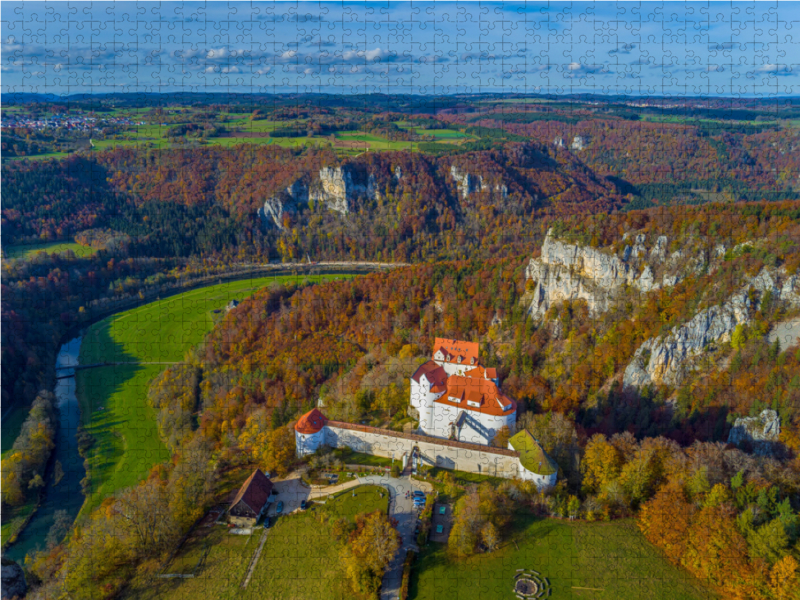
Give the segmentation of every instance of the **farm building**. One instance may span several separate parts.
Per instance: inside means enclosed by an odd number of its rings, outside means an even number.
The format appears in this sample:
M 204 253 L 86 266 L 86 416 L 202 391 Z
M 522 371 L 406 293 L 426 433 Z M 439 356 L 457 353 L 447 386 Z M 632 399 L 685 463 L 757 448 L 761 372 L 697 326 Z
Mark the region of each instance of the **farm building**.
M 229 509 L 228 516 L 229 523 L 238 527 L 254 527 L 268 506 L 273 486 L 272 482 L 260 469 L 256 469 L 241 487 Z

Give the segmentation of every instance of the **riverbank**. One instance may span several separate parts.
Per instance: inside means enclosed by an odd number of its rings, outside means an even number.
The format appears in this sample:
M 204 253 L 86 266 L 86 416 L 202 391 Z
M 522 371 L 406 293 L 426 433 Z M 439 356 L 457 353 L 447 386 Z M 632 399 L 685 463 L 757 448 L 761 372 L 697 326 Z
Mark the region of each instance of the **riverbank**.
M 69 420 L 59 431 L 70 431 L 64 444 L 59 436 L 45 480 L 49 483 L 57 460 L 65 475 L 57 486 L 69 506 L 56 506 L 57 494 L 44 495 L 19 510 L 13 532 L 4 517 L 3 542 L 14 534 L 18 536 L 5 553 L 11 558 L 22 560 L 27 552 L 41 547 L 56 519 L 56 510 L 66 510 L 58 516 L 62 524 L 67 518 L 69 527 L 83 511 L 87 513 L 117 489 L 135 484 L 155 463 L 170 458 L 158 436 L 154 411 L 145 403 L 149 381 L 164 369 L 164 364 L 154 368 L 145 363 L 182 362 L 186 351 L 198 343 L 214 324 L 213 311 L 223 309 L 230 299 L 243 299 L 242 290 L 249 290 L 247 295 L 270 284 L 292 281 L 316 283 L 338 278 L 361 275 L 402 265 L 342 263 L 328 263 L 323 265 L 282 264 L 239 266 L 236 272 L 188 280 L 168 289 L 152 290 L 143 298 L 135 298 L 85 312 L 80 322 L 68 330 L 56 360 L 56 367 L 77 365 L 81 343 L 68 351 L 71 363 L 59 364 L 62 349 L 74 342 L 86 325 L 95 326 L 105 321 L 115 321 L 124 314 L 158 306 L 171 308 L 156 311 L 159 317 L 142 348 L 148 350 L 143 354 L 114 354 L 119 345 L 102 346 L 94 358 L 84 358 L 79 362 L 129 362 L 133 364 L 93 369 L 100 382 L 83 372 L 75 378 L 55 379 L 55 387 L 71 395 Z M 96 438 L 88 463 L 95 476 L 86 479 L 91 502 L 85 502 L 81 482 L 87 475 L 82 458 L 78 455 L 75 434 L 80 423 Z M 194 323 L 188 325 L 184 311 L 204 304 L 201 325 Z M 136 396 L 136 410 L 131 414 L 128 401 L 118 402 L 117 393 L 123 393 L 123 386 L 127 386 L 127 394 Z M 140 456 L 134 462 L 144 467 L 127 472 L 130 465 L 121 460 L 126 454 Z M 209 289 L 227 287 L 231 293 L 224 297 L 205 297 Z M 167 347 L 160 340 L 178 340 L 178 347 L 166 355 L 159 351 Z M 131 441 L 151 440 L 158 445 L 155 452 Z M 82 382 L 93 398 L 81 399 Z M 58 454 L 62 446 L 70 452 L 69 457 Z M 174 331 L 166 331 L 164 323 L 179 327 Z M 134 306 L 130 311 L 120 310 L 125 305 Z M 151 320 L 142 313 L 142 321 L 146 323 Z M 4 438 L 8 433 L 3 419 Z M 267 277 L 254 277 L 259 273 L 266 273 Z M 120 361 L 107 359 L 122 356 Z M 137 337 L 134 344 L 145 340 Z M 116 410 L 107 411 L 108 404 Z M 59 369 L 62 376 L 68 372 Z
M 46 485 L 35 508 L 18 530 L 16 539 L 4 551 L 4 556 L 17 561 L 23 561 L 26 555 L 45 548 L 49 533 L 53 530 L 52 539 L 57 542 L 62 540 L 77 515 L 84 501 L 81 482 L 85 475 L 83 460 L 79 454 L 75 435 L 80 421 L 80 411 L 76 393 L 76 384 L 73 378 L 57 380 L 54 391 L 59 412 L 59 426 L 56 435 L 56 444 L 47 467 L 45 478 Z M 82 339 L 77 337 L 62 345 L 56 360 L 56 367 L 62 369 L 77 366 Z M 53 531 L 56 521 L 59 526 Z

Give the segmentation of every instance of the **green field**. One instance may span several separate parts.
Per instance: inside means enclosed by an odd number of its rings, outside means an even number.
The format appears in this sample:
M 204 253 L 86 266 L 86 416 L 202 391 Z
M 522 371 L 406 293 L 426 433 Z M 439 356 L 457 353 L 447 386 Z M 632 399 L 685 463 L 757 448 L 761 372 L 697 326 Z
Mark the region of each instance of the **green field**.
M 85 365 L 101 362 L 139 363 L 83 370 L 77 373 L 77 392 L 83 424 L 96 441 L 89 451 L 90 486 L 81 514 L 85 514 L 114 492 L 135 484 L 142 479 L 153 465 L 169 458 L 169 453 L 158 437 L 155 413 L 146 400 L 150 380 L 167 366 L 140 364 L 147 362 L 182 362 L 188 350 L 199 344 L 213 326 L 214 310 L 222 310 L 231 299 L 243 299 L 259 289 L 272 283 L 294 281 L 316 281 L 347 277 L 340 275 L 307 277 L 285 276 L 253 279 L 207 287 L 178 295 L 112 316 L 92 326 L 85 334 L 81 345 L 80 362 Z
M 5 254 L 7 258 L 28 258 L 40 252 L 45 252 L 49 254 L 56 253 L 60 253 L 69 250 L 73 251 L 77 257 L 83 257 L 90 256 L 95 253 L 95 249 L 72 242 L 45 242 L 47 243 L 30 244 L 11 246 L 4 250 Z
M 415 133 L 425 136 L 431 136 L 440 142 L 448 140 L 460 140 L 472 137 L 461 132 L 450 129 L 433 129 L 427 130 L 420 128 L 416 128 Z
M 417 142 L 401 141 L 390 141 L 383 137 L 359 132 L 347 132 L 345 133 L 339 133 L 335 134 L 336 139 L 345 142 L 357 142 L 364 147 L 373 150 L 398 150 L 417 151 Z
M 360 486 L 345 492 L 324 504 L 315 504 L 307 511 L 281 517 L 268 532 L 266 542 L 247 589 L 240 587 L 262 534 L 261 528 L 250 536 L 229 535 L 223 526 L 213 526 L 207 534 L 201 530 L 180 550 L 167 569 L 168 573 L 190 571 L 207 550 L 205 561 L 194 579 L 159 579 L 134 585 L 128 597 L 140 600 L 178 600 L 200 598 L 231 599 L 253 599 L 332 600 L 352 597 L 344 570 L 339 560 L 340 545 L 333 537 L 329 517 L 344 517 L 352 521 L 356 514 L 388 509 L 388 494 L 383 488 L 375 486 Z
M 552 589 L 551 599 L 629 600 L 675 600 L 706 599 L 716 597 L 690 574 L 668 563 L 658 550 L 648 543 L 630 520 L 607 523 L 574 523 L 533 517 L 526 515 L 518 518 L 514 526 L 514 541 L 509 541 L 492 554 L 480 554 L 463 561 L 451 561 L 447 558 L 444 545 L 431 543 L 420 555 L 412 571 L 409 598 L 415 600 L 446 598 L 457 600 L 504 600 L 515 598 L 512 589 L 517 569 L 533 569 L 548 579 Z
M 50 152 L 35 155 L 19 157 L 3 157 L 3 161 L 15 161 L 26 160 L 37 161 L 49 159 L 54 158 L 63 158 L 73 155 L 68 152 Z

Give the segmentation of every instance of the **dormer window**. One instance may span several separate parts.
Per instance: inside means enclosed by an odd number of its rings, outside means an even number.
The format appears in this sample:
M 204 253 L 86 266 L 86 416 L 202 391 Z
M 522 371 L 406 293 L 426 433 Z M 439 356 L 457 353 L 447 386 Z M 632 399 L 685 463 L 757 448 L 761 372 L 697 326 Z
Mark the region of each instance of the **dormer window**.
M 470 364 L 473 365 L 475 364 L 476 360 L 474 356 L 470 358 Z
M 458 356 L 458 363 L 462 363 L 463 359 L 463 357 L 462 356 Z

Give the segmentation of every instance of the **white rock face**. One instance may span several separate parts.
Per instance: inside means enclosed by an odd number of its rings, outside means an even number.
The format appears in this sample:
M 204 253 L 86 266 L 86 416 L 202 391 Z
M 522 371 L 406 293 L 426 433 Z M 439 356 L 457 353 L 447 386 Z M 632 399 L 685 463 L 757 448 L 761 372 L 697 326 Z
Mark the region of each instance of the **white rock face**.
M 780 433 L 780 419 L 776 411 L 769 409 L 765 409 L 756 417 L 737 418 L 733 427 L 729 432 L 728 443 L 738 445 L 745 441 L 753 444 L 756 454 L 767 454 L 771 453 L 773 443 L 778 441 Z
M 456 182 L 458 192 L 462 199 L 467 199 L 469 195 L 476 192 L 493 191 L 497 193 L 504 199 L 508 197 L 509 192 L 507 186 L 502 183 L 498 183 L 493 186 L 485 181 L 483 176 L 478 176 L 462 171 L 452 164 L 450 173 Z
M 345 215 L 349 212 L 349 201 L 354 195 L 354 186 L 350 172 L 346 169 L 342 167 L 330 168 L 332 167 L 323 167 L 319 173 L 319 180 L 310 192 L 310 199 L 326 204 L 329 209 L 339 212 Z
M 655 280 L 652 270 L 646 265 L 640 276 L 635 267 L 627 262 L 630 253 L 627 248 L 622 258 L 591 247 L 586 247 L 555 240 L 548 231 L 539 259 L 531 259 L 526 271 L 526 279 L 536 282 L 533 299 L 528 311 L 535 318 L 541 318 L 553 304 L 574 300 L 586 300 L 591 315 L 596 316 L 608 310 L 613 302 L 630 300 L 629 293 L 624 292 L 627 285 L 645 292 L 658 289 L 659 285 Z
M 308 202 L 308 189 L 305 183 L 301 180 L 297 180 L 282 192 L 266 200 L 262 208 L 257 211 L 264 225 L 274 224 L 278 229 L 283 230 L 283 216 L 284 212 L 294 214 L 297 210 L 298 203 Z
M 459 194 L 462 199 L 467 199 L 471 193 L 481 191 L 483 184 L 482 178 L 471 175 L 470 173 L 461 171 L 454 165 L 452 165 L 450 171 L 451 176 L 454 178 Z
M 589 142 L 589 140 L 586 136 L 574 136 L 572 143 L 570 145 L 570 149 L 580 151 L 585 149 Z
M 374 176 L 370 174 L 363 183 L 350 167 L 345 165 L 340 167 L 323 167 L 319 173 L 319 180 L 312 185 L 309 194 L 310 199 L 325 205 L 329 210 L 333 210 L 345 215 L 349 213 L 351 204 L 355 199 L 361 197 L 377 198 L 379 194 L 376 187 Z M 398 176 L 397 170 L 394 176 Z
M 639 387 L 649 384 L 654 384 L 675 386 L 680 384 L 689 372 L 699 366 L 698 362 L 703 359 L 706 346 L 712 342 L 728 342 L 736 326 L 751 322 L 751 304 L 749 291 L 751 287 L 762 293 L 770 291 L 775 301 L 781 301 L 792 307 L 800 306 L 800 288 L 796 276 L 788 277 L 780 284 L 781 272 L 765 268 L 720 306 L 713 306 L 702 310 L 685 324 L 673 328 L 667 335 L 649 339 L 638 348 L 624 374 L 623 385 Z

